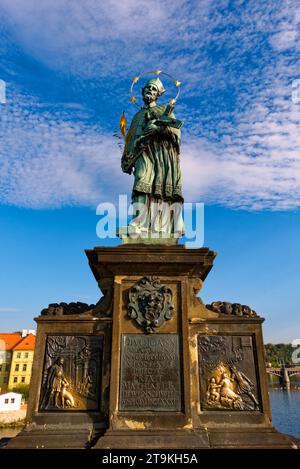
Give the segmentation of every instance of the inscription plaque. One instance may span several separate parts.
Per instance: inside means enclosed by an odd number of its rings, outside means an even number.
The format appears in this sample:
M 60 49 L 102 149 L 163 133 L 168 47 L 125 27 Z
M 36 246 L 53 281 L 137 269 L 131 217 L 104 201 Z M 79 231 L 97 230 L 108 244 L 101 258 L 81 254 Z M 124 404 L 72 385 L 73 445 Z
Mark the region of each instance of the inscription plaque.
M 179 347 L 179 337 L 175 334 L 156 334 L 151 336 L 139 334 L 125 334 L 122 338 L 121 363 L 120 398 L 119 409 L 125 411 L 182 411 L 181 371 Z

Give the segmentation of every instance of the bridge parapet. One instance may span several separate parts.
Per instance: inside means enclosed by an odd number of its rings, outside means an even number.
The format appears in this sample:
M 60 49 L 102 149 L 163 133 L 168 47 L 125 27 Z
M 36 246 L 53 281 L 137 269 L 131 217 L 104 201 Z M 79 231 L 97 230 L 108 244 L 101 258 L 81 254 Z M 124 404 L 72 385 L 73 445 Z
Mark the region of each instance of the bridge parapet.
M 266 369 L 267 373 L 272 374 L 277 376 L 281 376 L 283 374 L 283 370 L 282 367 L 267 367 Z M 293 367 L 291 368 L 284 368 L 285 372 L 287 373 L 289 377 L 292 376 L 296 375 L 300 375 L 300 367 Z

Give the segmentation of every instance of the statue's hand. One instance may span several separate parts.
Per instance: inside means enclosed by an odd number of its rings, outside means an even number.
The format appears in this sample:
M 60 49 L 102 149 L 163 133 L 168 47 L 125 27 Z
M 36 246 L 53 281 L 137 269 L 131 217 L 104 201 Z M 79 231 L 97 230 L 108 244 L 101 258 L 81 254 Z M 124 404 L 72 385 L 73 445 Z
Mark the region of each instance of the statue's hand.
M 125 154 L 122 156 L 121 163 L 121 167 L 123 172 L 126 173 L 131 174 L 132 172 L 132 168 L 130 158 L 127 158 Z
M 150 121 L 147 125 L 143 133 L 143 137 L 147 137 L 156 133 L 160 131 L 160 126 L 156 125 L 153 121 Z

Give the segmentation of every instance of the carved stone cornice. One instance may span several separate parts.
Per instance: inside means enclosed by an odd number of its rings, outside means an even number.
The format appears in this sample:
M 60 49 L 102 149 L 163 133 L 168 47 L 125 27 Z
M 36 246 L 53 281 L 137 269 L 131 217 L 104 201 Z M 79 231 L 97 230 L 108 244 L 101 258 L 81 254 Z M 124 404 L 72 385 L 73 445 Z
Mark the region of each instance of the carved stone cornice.
M 206 308 L 212 311 L 223 315 L 232 316 L 236 316 L 246 318 L 259 318 L 256 312 L 248 306 L 237 303 L 224 302 L 220 301 L 216 301 L 206 305 Z
M 80 302 L 74 302 L 68 303 L 62 302 L 60 303 L 53 303 L 48 305 L 48 307 L 43 309 L 40 314 L 43 316 L 49 315 L 50 316 L 60 316 L 67 315 L 82 314 L 91 311 L 95 308 L 95 304 L 88 304 Z
M 88 258 L 90 267 L 97 281 L 103 276 L 126 275 L 131 271 L 138 275 L 153 275 L 154 272 L 159 275 L 179 275 L 198 276 L 203 281 L 211 270 L 215 258 L 217 254 L 207 248 L 189 249 L 182 245 L 169 246 L 157 245 L 137 245 L 127 245 L 129 244 L 115 247 L 96 247 L 92 250 L 85 251 Z

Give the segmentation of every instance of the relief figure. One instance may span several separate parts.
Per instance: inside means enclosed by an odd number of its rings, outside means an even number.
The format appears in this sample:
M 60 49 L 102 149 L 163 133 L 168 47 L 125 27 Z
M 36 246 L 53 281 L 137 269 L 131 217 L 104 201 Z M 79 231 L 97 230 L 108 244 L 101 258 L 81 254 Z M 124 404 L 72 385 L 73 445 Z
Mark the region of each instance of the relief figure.
M 230 377 L 229 373 L 225 372 L 222 375 L 222 379 L 220 383 L 220 400 L 221 404 L 229 407 L 240 408 L 242 403 L 242 399 L 241 398 L 237 393 L 233 391 L 234 379 Z

